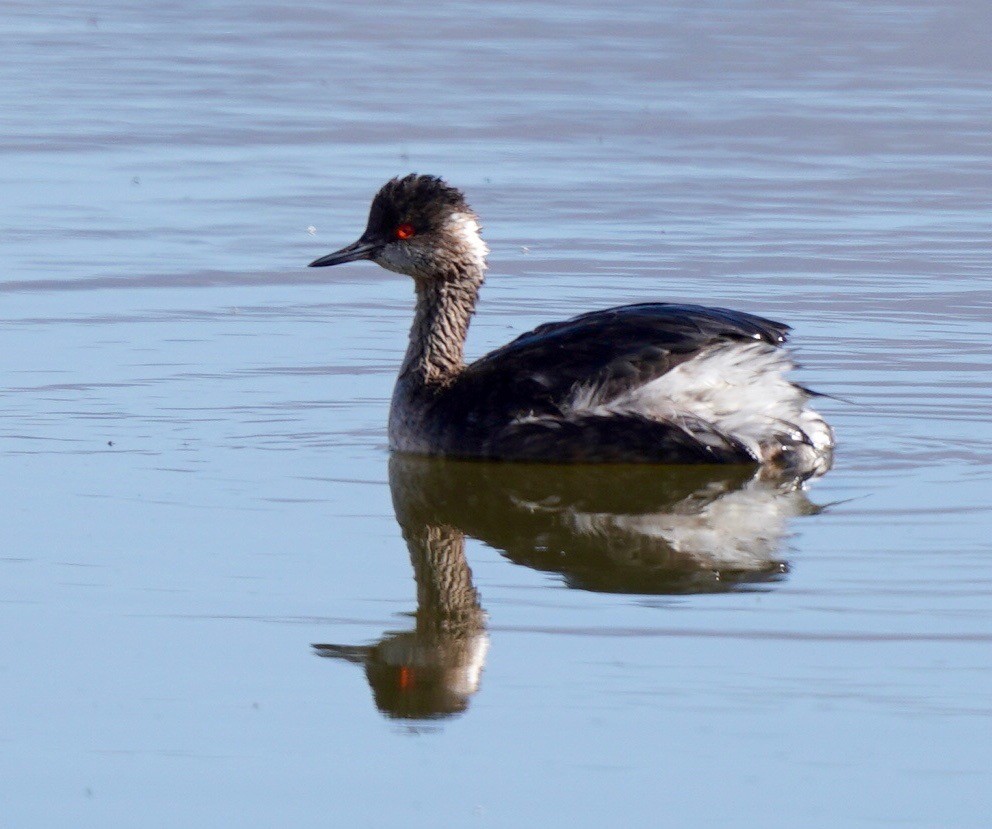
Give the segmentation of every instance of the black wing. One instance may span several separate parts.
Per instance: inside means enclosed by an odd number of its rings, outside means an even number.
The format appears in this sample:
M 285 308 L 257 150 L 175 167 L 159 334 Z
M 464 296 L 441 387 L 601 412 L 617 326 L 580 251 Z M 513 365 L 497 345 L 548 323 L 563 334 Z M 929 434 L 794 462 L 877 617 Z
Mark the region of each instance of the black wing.
M 545 324 L 494 351 L 468 366 L 456 382 L 458 399 L 472 402 L 496 421 L 523 415 L 556 415 L 577 385 L 595 384 L 609 397 L 653 380 L 712 345 L 722 342 L 761 340 L 774 345 L 784 344 L 790 327 L 753 315 L 721 308 L 662 303 L 623 306 L 581 315 L 565 321 Z

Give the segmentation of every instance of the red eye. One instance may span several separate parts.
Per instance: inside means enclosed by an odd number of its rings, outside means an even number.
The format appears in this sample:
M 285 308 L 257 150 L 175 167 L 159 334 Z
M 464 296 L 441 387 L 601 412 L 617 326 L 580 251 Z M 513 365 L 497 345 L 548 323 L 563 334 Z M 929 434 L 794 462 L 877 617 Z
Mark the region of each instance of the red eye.
M 412 224 L 405 223 L 398 226 L 395 231 L 396 238 L 403 240 L 408 239 L 415 235 L 415 229 Z

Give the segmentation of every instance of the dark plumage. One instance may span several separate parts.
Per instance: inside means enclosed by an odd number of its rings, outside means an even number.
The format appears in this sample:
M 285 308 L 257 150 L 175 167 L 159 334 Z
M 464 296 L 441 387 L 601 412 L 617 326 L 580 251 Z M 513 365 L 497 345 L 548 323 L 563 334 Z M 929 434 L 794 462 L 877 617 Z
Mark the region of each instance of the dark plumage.
M 388 181 L 378 192 L 371 203 L 366 233 L 384 237 L 402 223 L 411 223 L 419 233 L 441 226 L 452 211 L 470 211 L 463 194 L 457 189 L 446 184 L 441 178 L 433 176 L 409 176 Z
M 782 348 L 789 326 L 741 312 L 690 305 L 651 303 L 612 308 L 541 326 L 467 366 L 463 359 L 463 345 L 484 275 L 486 248 L 479 235 L 479 221 L 459 191 L 435 177 L 411 175 L 388 182 L 373 199 L 367 229 L 356 243 L 311 263 L 320 267 L 364 258 L 413 277 L 418 298 L 410 342 L 396 386 L 390 416 L 390 442 L 393 449 L 415 453 L 508 460 L 685 463 L 768 463 L 807 475 L 828 468 L 833 443 L 830 428 L 806 404 L 811 394 L 782 376 L 792 365 Z

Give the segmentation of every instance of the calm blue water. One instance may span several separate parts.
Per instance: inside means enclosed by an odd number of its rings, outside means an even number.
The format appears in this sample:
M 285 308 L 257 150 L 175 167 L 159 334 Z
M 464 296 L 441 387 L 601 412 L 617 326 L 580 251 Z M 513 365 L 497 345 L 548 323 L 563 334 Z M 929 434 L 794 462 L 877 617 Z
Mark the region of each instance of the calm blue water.
M 591 3 L 304 5 L 217 2 L 8 4 L 0 14 L 0 213 L 5 267 L 0 277 L 0 745 L 0 803 L 10 826 L 464 826 L 600 825 L 986 827 L 992 770 L 992 389 L 991 158 L 992 11 L 987 3 L 649 3 L 604 7 Z M 738 480 L 574 478 L 392 464 L 384 445 L 388 397 L 405 342 L 413 292 L 405 279 L 365 264 L 308 272 L 304 264 L 359 234 L 371 195 L 387 177 L 412 170 L 442 174 L 465 191 L 485 222 L 492 269 L 468 347 L 474 357 L 544 320 L 621 302 L 667 299 L 729 305 L 791 322 L 805 382 L 838 398 L 821 402 L 840 438 L 836 469 L 801 494 Z M 440 573 L 461 588 L 431 593 Z

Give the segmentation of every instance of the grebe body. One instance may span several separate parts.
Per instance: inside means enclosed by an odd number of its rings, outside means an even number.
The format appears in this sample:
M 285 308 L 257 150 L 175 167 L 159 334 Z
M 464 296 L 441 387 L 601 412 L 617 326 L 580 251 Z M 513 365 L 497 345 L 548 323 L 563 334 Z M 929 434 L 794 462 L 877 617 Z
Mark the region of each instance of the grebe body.
M 808 404 L 814 393 L 786 378 L 794 364 L 784 347 L 790 327 L 743 312 L 685 304 L 651 303 L 614 307 L 541 326 L 466 366 L 464 344 L 486 270 L 487 247 L 481 238 L 479 221 L 460 191 L 434 176 L 410 175 L 387 182 L 373 199 L 366 231 L 355 243 L 310 263 L 314 268 L 365 259 L 413 278 L 417 299 L 410 339 L 392 398 L 389 420 L 390 447 L 398 452 L 468 458 L 548 462 L 752 463 L 807 476 L 829 469 L 834 441 L 830 427 Z

